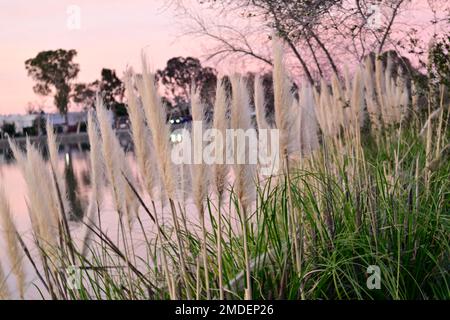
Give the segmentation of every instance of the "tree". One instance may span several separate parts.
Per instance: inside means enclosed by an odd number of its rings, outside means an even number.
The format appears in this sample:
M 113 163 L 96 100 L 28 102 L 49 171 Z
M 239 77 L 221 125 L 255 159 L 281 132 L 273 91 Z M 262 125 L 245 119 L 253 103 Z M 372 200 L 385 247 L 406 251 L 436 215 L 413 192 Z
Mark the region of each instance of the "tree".
M 242 19 L 252 19 L 254 28 L 246 25 L 244 30 L 240 30 L 238 26 L 232 26 L 228 23 L 218 23 L 214 21 L 209 23 L 198 14 L 192 14 L 185 7 L 184 12 L 194 25 L 187 34 L 205 36 L 218 44 L 208 57 L 226 58 L 233 55 L 240 56 L 248 56 L 272 66 L 271 57 L 261 52 L 261 44 L 267 44 L 267 40 L 271 40 L 273 32 L 283 40 L 293 54 L 294 58 L 299 62 L 303 73 L 307 80 L 312 83 L 314 78 L 305 53 L 307 49 L 302 47 L 300 39 L 306 39 L 308 46 L 315 61 L 319 63 L 315 49 L 310 39 L 313 35 L 312 28 L 328 10 L 341 0 L 306 0 L 298 1 L 276 0 L 205 0 L 200 2 L 216 9 L 220 6 L 227 14 L 234 11 Z M 316 40 L 327 54 L 332 68 L 337 72 L 336 65 L 328 50 L 318 36 L 314 33 Z M 323 74 L 319 64 L 318 69 Z M 249 32 L 249 28 L 255 29 Z M 262 36 L 265 33 L 267 37 Z
M 436 82 L 450 88 L 450 33 L 440 39 L 436 39 L 435 42 L 430 49 L 429 53 L 428 72 L 432 82 Z
M 442 0 L 427 0 L 428 10 L 433 12 L 433 18 L 429 21 L 424 21 L 409 19 L 409 9 L 415 10 L 416 0 L 295 0 L 197 0 L 198 6 L 194 9 L 182 0 L 172 0 L 177 4 L 177 8 L 186 19 L 186 35 L 207 38 L 209 41 L 207 58 L 215 58 L 218 62 L 228 61 L 234 57 L 245 57 L 262 62 L 264 66 L 273 64 L 269 50 L 261 50 L 269 44 L 273 32 L 282 39 L 287 47 L 286 58 L 291 73 L 304 76 L 311 83 L 321 77 L 328 77 L 333 73 L 340 74 L 340 69 L 344 64 L 360 63 L 371 51 L 379 54 L 388 50 L 395 50 L 399 56 L 407 54 L 402 46 L 408 38 L 408 33 L 415 29 L 425 30 L 432 26 L 436 29 L 448 30 L 448 23 L 441 17 L 450 7 Z M 207 19 L 210 14 L 214 14 L 214 18 Z M 422 33 L 421 38 L 430 37 Z M 301 69 L 298 74 L 296 68 Z
M 72 96 L 74 102 L 83 106 L 83 108 L 95 108 L 95 102 L 97 93 L 100 93 L 105 104 L 109 108 L 118 116 L 122 116 L 127 114 L 124 102 L 124 85 L 117 75 L 114 69 L 102 68 L 100 79 L 90 83 L 79 83 L 74 86 Z
M 248 6 L 252 6 L 259 10 L 271 28 L 276 31 L 277 35 L 287 44 L 300 64 L 308 81 L 313 84 L 313 77 L 309 68 L 306 60 L 301 52 L 303 48 L 298 45 L 301 40 L 305 40 L 308 48 L 317 66 L 319 72 L 322 76 L 322 70 L 315 51 L 312 44 L 312 40 L 316 41 L 320 48 L 325 54 L 334 72 L 338 73 L 337 67 L 326 46 L 319 38 L 318 34 L 314 31 L 315 26 L 319 24 L 325 14 L 333 7 L 341 2 L 340 0 L 307 0 L 297 1 L 275 0 L 243 0 L 243 5 Z
M 2 134 L 6 134 L 11 137 L 15 135 L 16 133 L 16 127 L 14 122 L 10 123 L 9 122 L 5 122 L 1 127 L 0 129 L 1 129 L 0 131 L 4 133 Z
M 191 57 L 176 57 L 168 60 L 165 68 L 157 71 L 156 76 L 157 81 L 161 83 L 165 88 L 165 94 L 168 101 L 175 106 L 189 103 L 191 86 L 195 86 L 197 90 L 200 90 L 200 95 L 203 103 L 204 103 L 208 106 L 212 106 L 217 79 L 217 73 L 215 69 L 208 67 L 203 67 L 198 59 Z
M 124 92 L 125 90 L 123 82 L 117 77 L 115 70 L 103 68 L 101 71 L 101 77 L 99 85 L 99 90 L 103 96 L 103 100 L 106 105 L 113 110 L 117 114 L 122 112 L 121 108 L 124 107 L 123 101 L 124 99 Z
M 266 72 L 260 75 L 262 82 L 264 94 L 265 108 L 265 116 L 269 122 L 274 122 L 274 102 L 273 79 L 273 72 Z M 250 102 L 254 107 L 254 94 L 255 78 L 256 74 L 251 72 L 246 74 L 245 78 L 248 90 L 250 94 Z
M 95 108 L 96 95 L 98 90 L 98 81 L 94 81 L 94 82 L 86 84 L 87 83 L 78 83 L 74 85 L 73 90 L 71 97 L 74 103 L 81 105 L 84 109 Z
M 70 95 L 72 87 L 71 82 L 78 75 L 79 69 L 79 65 L 73 62 L 73 59 L 77 54 L 76 50 L 69 50 L 60 49 L 56 50 L 44 51 L 38 53 L 36 57 L 29 59 L 25 61 L 25 66 L 29 76 L 37 82 L 33 87 L 34 92 L 43 96 L 49 96 L 54 90 L 54 103 L 58 110 L 62 114 L 67 114 Z

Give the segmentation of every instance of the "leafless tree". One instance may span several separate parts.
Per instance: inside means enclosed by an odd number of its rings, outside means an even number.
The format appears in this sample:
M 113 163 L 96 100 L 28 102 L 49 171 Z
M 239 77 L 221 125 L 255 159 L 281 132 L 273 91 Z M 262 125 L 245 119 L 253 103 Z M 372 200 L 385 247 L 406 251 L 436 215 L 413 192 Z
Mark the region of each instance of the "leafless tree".
M 194 14 L 184 5 L 183 0 L 172 0 L 178 7 L 183 9 L 184 15 L 190 22 L 188 34 L 206 38 L 217 45 L 208 47 L 207 59 L 217 58 L 221 60 L 235 56 L 252 58 L 271 66 L 270 50 L 267 50 L 268 43 L 273 33 L 282 38 L 291 52 L 291 63 L 296 61 L 306 79 L 312 83 L 316 78 L 340 72 L 342 65 L 353 62 L 358 63 L 367 55 L 372 52 L 380 54 L 386 50 L 396 50 L 400 56 L 404 43 L 412 30 L 423 28 L 417 21 L 405 19 L 415 0 L 196 0 L 200 8 L 205 8 L 215 15 L 212 21 L 207 21 L 197 10 Z M 225 22 L 219 22 L 220 17 L 234 18 L 238 20 L 236 25 Z M 443 0 L 427 0 L 431 2 L 440 2 L 442 12 L 450 6 Z M 427 26 L 438 23 L 436 18 L 436 22 L 427 22 Z

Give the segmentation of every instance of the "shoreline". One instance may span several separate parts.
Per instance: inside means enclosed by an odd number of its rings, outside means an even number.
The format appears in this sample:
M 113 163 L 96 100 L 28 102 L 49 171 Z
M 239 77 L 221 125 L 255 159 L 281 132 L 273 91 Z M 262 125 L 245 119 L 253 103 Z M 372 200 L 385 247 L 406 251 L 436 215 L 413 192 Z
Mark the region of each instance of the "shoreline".
M 88 142 L 89 141 L 87 132 L 82 132 L 78 133 L 72 133 L 58 134 L 56 138 L 57 142 L 62 144 L 79 143 Z M 37 143 L 35 142 L 46 144 L 47 137 L 45 134 L 40 136 L 32 136 L 28 137 L 32 143 Z M 119 138 L 131 138 L 130 134 L 129 129 L 119 129 L 115 131 Z M 9 149 L 8 139 L 0 139 L 0 149 Z M 11 139 L 19 144 L 25 144 L 27 137 L 15 137 Z

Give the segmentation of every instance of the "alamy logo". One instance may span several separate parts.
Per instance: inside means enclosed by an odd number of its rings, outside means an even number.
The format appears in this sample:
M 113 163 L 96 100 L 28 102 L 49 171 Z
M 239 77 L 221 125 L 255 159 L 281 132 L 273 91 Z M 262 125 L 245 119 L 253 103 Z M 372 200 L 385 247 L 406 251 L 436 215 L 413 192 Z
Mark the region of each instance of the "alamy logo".
M 377 4 L 371 4 L 368 11 L 369 16 L 368 17 L 367 24 L 370 29 L 379 29 L 381 26 L 381 10 L 379 5 Z
M 81 29 L 81 8 L 77 5 L 69 5 L 66 10 L 67 17 L 66 24 L 67 28 L 70 30 L 77 30 Z
M 204 130 L 202 121 L 192 121 L 192 131 L 184 129 L 177 133 L 179 143 L 175 144 L 172 150 L 171 158 L 174 164 L 205 164 L 209 165 L 216 164 L 229 164 L 227 165 L 241 164 L 260 165 L 260 170 L 262 175 L 268 176 L 278 172 L 280 164 L 279 153 L 279 138 L 280 134 L 278 129 L 262 129 L 257 132 L 253 127 L 246 130 L 240 129 L 228 129 L 224 132 L 213 128 Z
M 366 282 L 367 288 L 371 290 L 376 289 L 381 289 L 381 276 L 380 267 L 375 265 L 369 265 L 367 269 L 367 274 L 369 275 Z

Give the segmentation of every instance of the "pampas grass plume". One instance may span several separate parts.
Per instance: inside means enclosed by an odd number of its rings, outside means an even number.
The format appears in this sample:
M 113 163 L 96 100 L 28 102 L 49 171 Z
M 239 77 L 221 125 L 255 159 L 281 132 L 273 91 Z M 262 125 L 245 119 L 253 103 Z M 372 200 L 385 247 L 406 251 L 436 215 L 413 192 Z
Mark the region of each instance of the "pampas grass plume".
M 12 271 L 16 278 L 20 296 L 22 298 L 24 297 L 25 285 L 25 274 L 23 268 L 23 260 L 22 255 L 19 248 L 18 240 L 16 236 L 16 228 L 13 219 L 8 200 L 7 200 L 4 189 L 0 185 L 0 224 L 2 227 L 6 245 L 6 251 L 8 255 L 12 267 Z

